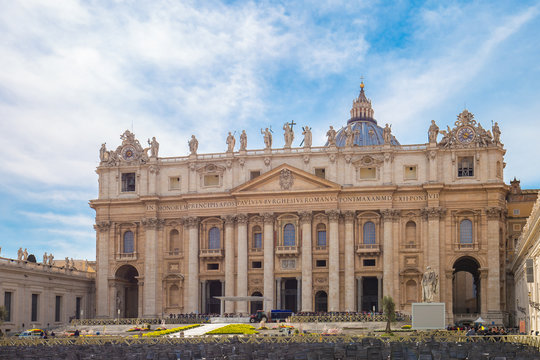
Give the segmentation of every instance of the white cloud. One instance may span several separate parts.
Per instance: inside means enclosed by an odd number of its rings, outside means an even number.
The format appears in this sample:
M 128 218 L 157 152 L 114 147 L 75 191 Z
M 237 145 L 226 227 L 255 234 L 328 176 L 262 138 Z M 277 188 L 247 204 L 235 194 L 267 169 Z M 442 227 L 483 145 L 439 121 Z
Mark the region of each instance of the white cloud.
M 66 215 L 58 214 L 50 212 L 42 213 L 26 211 L 20 211 L 21 214 L 33 220 L 43 221 L 48 223 L 52 223 L 60 225 L 66 225 L 70 227 L 80 227 L 88 229 L 92 229 L 95 220 L 91 217 L 82 215 Z

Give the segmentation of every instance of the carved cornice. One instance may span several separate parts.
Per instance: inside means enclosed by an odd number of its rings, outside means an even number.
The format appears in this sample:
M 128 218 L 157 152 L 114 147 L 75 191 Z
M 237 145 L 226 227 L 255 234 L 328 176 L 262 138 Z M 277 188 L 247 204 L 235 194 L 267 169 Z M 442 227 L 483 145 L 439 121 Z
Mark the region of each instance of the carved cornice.
M 501 214 L 503 213 L 502 209 L 498 207 L 491 207 L 486 209 L 486 214 L 488 218 L 489 219 L 496 220 L 501 218 Z
M 327 214 L 330 221 L 335 221 L 339 220 L 340 212 L 339 210 L 335 209 L 331 210 L 326 211 L 326 215 Z
M 222 216 L 222 218 L 225 222 L 225 225 L 234 225 L 236 218 L 236 216 L 234 215 L 224 215 L 226 216 Z
M 440 207 L 426 207 L 421 210 L 421 214 L 424 218 L 425 219 L 430 219 L 434 220 L 435 219 L 439 219 L 443 218 L 446 214 L 447 210 Z
M 274 217 L 275 217 L 273 213 L 262 213 L 261 215 L 265 224 L 269 223 L 273 223 L 274 221 Z
M 300 214 L 299 215 L 301 223 L 311 223 L 313 216 L 311 211 L 302 211 L 298 213 Z
M 111 222 L 109 221 L 99 221 L 94 225 L 94 229 L 97 231 L 104 232 L 109 230 L 111 225 Z
M 382 209 L 380 212 L 382 216 L 384 221 L 391 221 L 396 220 L 399 218 L 400 212 L 399 210 L 391 209 Z
M 355 215 L 355 211 L 352 211 L 348 210 L 343 212 L 343 216 L 346 222 L 350 222 L 354 221 Z
M 164 225 L 165 221 L 164 219 L 152 218 L 143 218 L 141 221 L 142 225 L 147 229 L 159 229 Z
M 191 216 L 193 217 L 187 217 L 183 218 L 184 224 L 189 228 L 197 227 L 199 223 L 199 218 L 197 217 Z
M 247 224 L 248 222 L 248 218 L 247 214 L 238 214 L 236 218 L 237 218 L 238 225 L 239 224 Z

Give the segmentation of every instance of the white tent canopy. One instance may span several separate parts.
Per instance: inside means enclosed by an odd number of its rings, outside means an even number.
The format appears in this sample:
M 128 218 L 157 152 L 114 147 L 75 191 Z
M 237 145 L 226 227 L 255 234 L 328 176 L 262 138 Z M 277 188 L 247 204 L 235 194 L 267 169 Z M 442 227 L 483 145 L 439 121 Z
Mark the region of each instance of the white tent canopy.
M 485 320 L 480 317 L 482 316 L 480 316 L 473 322 L 476 323 L 485 323 Z

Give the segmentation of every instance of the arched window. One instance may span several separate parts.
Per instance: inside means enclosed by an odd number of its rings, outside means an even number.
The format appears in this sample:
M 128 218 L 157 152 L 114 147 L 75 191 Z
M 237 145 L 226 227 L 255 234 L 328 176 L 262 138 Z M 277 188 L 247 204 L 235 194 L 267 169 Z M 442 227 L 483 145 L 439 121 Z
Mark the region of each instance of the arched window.
M 366 244 L 375 244 L 376 242 L 376 234 L 375 225 L 373 222 L 369 221 L 364 224 L 363 229 L 363 243 Z
M 172 306 L 177 306 L 179 305 L 180 295 L 180 291 L 178 286 L 176 285 L 172 285 L 169 289 L 169 305 Z
M 473 232 L 472 223 L 470 220 L 466 219 L 461 221 L 460 226 L 460 243 L 463 244 L 472 244 L 473 242 Z
M 283 231 L 283 245 L 286 246 L 295 246 L 295 228 L 293 224 L 289 223 L 284 226 Z
M 178 253 L 180 250 L 180 235 L 178 230 L 174 229 L 170 231 L 169 244 L 169 251 L 171 252 Z
M 407 246 L 411 247 L 415 245 L 416 241 L 416 223 L 413 221 L 409 221 L 406 225 L 405 237 L 406 239 L 406 246 Z
M 252 247 L 255 249 L 261 249 L 262 247 L 262 234 L 261 227 L 257 225 L 252 228 L 252 243 L 253 241 Z
M 317 225 L 317 246 L 325 246 L 327 245 L 326 238 L 326 225 L 322 223 L 321 223 Z
M 219 249 L 221 248 L 220 243 L 220 231 L 217 227 L 213 227 L 209 230 L 208 235 L 208 248 L 211 249 Z
M 123 252 L 126 253 L 133 253 L 134 251 L 134 235 L 132 231 L 127 231 L 124 233 L 123 240 Z

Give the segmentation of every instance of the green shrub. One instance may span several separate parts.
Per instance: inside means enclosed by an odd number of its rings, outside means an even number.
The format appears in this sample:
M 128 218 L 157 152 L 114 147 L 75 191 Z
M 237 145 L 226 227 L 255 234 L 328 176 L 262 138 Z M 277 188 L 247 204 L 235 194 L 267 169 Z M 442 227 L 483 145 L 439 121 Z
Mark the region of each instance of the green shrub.
M 209 335 L 232 334 L 258 334 L 258 333 L 253 326 L 246 324 L 231 324 L 208 332 L 205 334 Z

